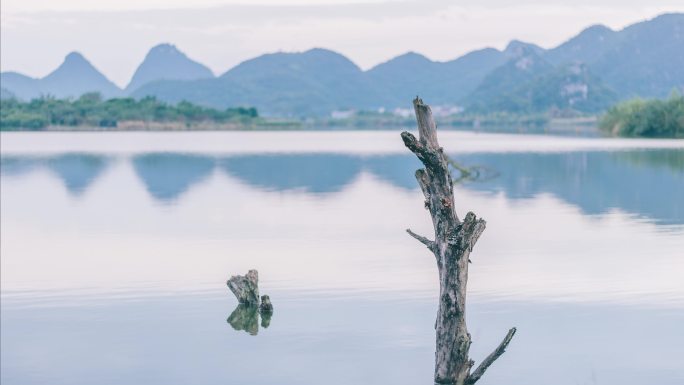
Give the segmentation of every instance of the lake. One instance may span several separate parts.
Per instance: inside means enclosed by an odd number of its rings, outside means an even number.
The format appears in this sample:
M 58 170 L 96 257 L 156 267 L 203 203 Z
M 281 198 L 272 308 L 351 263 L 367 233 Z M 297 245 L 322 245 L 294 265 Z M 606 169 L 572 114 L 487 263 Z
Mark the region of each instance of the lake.
M 10 384 L 432 384 L 438 285 L 435 262 L 428 250 L 405 233 L 406 227 L 430 236 L 431 222 L 413 174 L 420 165 L 394 132 L 32 133 L 2 133 L 1 214 L 1 383 Z M 681 385 L 684 375 L 684 141 L 590 138 L 472 133 L 441 131 L 440 142 L 458 163 L 486 170 L 480 179 L 457 184 L 454 201 L 462 218 L 468 210 L 487 219 L 487 228 L 471 255 L 467 322 L 473 339 L 471 355 L 478 361 L 489 354 L 513 325 L 519 329 L 509 348 L 477 384 L 640 384 Z M 247 315 L 248 325 L 233 322 L 242 315 L 225 282 L 231 276 L 253 268 L 259 269 L 261 293 L 270 295 L 275 309 L 269 325 Z

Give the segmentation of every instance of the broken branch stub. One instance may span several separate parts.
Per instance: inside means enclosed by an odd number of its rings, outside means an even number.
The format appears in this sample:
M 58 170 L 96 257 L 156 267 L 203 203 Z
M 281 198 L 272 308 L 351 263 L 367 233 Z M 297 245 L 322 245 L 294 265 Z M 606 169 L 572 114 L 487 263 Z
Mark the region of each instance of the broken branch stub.
M 227 286 L 236 297 L 239 303 L 242 304 L 252 306 L 259 306 L 258 274 L 257 270 L 249 270 L 249 272 L 244 276 L 237 275 L 230 278 L 227 282 Z
M 439 305 L 436 324 L 435 382 L 439 384 L 462 385 L 474 384 L 494 361 L 503 353 L 515 332 L 515 328 L 511 329 L 505 339 L 493 353 L 489 355 L 475 371 L 470 373 L 474 362 L 469 356 L 471 337 L 466 328 L 465 311 L 469 256 L 486 225 L 484 219 L 479 219 L 470 211 L 461 222 L 455 210 L 453 191 L 453 182 L 449 168 L 449 160 L 444 153 L 437 140 L 436 126 L 429 107 L 419 97 L 413 101 L 419 132 L 419 139 L 407 131 L 400 134 L 406 147 L 414 153 L 426 168 L 416 170 L 416 178 L 424 195 L 426 208 L 430 211 L 434 230 L 434 240 L 415 234 L 411 230 L 407 230 L 410 235 L 425 245 L 436 257 L 440 286 Z

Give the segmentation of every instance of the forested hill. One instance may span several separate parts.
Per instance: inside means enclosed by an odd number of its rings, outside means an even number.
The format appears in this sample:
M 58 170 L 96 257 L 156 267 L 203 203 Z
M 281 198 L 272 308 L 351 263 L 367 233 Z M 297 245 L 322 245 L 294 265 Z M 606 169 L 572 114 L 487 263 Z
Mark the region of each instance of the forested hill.
M 32 98 L 47 94 L 62 97 L 77 97 L 84 92 L 97 91 L 107 97 L 125 95 L 141 98 L 151 95 L 168 102 L 186 101 L 220 109 L 237 106 L 255 106 L 263 115 L 297 117 L 329 115 L 334 110 L 359 109 L 363 110 L 405 108 L 408 100 L 419 94 L 433 105 L 462 106 L 473 112 L 535 113 L 558 110 L 593 114 L 604 110 L 617 101 L 637 97 L 665 97 L 674 89 L 684 90 L 684 13 L 663 15 L 616 31 L 600 25 L 591 26 L 557 47 L 545 49 L 530 43 L 513 41 L 503 50 L 484 48 L 449 61 L 438 62 L 414 52 L 402 55 L 364 71 L 343 55 L 324 49 L 314 49 L 303 52 L 266 54 L 246 61 L 217 77 L 206 67 L 166 43 L 152 49 L 124 91 L 110 82 L 79 54 L 70 54 L 60 68 L 46 78 L 35 79 L 13 72 L 2 73 L 2 97 Z
M 221 110 L 199 106 L 185 101 L 173 105 L 160 101 L 153 97 L 147 97 L 137 100 L 130 98 L 115 98 L 104 100 L 98 93 L 88 93 L 74 100 L 49 98 L 38 98 L 26 103 L 13 98 L 0 100 L 0 130 L 42 130 L 52 126 L 57 128 L 110 129 L 201 129 L 205 126 L 215 129 L 222 125 L 244 128 L 246 124 L 253 123 L 259 113 L 253 108 L 230 108 Z

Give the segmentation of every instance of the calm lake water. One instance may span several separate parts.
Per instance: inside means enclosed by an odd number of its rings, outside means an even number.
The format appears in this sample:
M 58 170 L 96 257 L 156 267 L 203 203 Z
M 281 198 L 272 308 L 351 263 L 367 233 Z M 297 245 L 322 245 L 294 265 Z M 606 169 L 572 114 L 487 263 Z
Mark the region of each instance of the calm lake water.
M 407 228 L 429 236 L 432 226 L 412 173 L 420 164 L 403 146 L 397 132 L 212 133 L 2 133 L 1 214 L 1 384 L 374 384 L 432 384 L 437 280 L 435 261 L 426 249 L 403 231 Z M 519 329 L 506 354 L 494 364 L 479 383 L 486 384 L 640 384 L 682 385 L 684 374 L 684 142 L 442 132 L 441 143 L 459 163 L 487 170 L 481 180 L 460 183 L 455 191 L 458 213 L 474 212 L 489 222 L 471 257 L 468 323 L 473 339 L 472 356 L 479 361 L 495 347 L 512 325 Z M 268 326 L 229 324 L 237 302 L 224 284 L 229 275 L 246 273 L 249 268 L 259 269 L 261 292 L 270 295 L 276 309 Z

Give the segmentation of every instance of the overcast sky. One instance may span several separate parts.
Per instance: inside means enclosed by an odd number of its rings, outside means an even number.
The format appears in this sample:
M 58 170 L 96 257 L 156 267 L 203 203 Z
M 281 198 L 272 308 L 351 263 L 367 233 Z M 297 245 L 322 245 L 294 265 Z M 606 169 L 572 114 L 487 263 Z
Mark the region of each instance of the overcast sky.
M 512 39 L 524 40 L 548 48 L 559 44 L 589 25 L 600 23 L 615 29 L 668 12 L 684 12 L 684 0 L 577 0 L 571 1 L 549 0 L 350 0 L 96 0 L 1 0 L 0 64 L 3 71 L 18 71 L 34 77 L 44 76 L 59 65 L 67 53 L 75 50 L 81 52 L 103 73 L 120 86 L 125 86 L 150 47 L 163 42 L 173 43 L 192 58 L 206 64 L 218 75 L 240 62 L 263 53 L 278 51 L 300 51 L 315 47 L 324 47 L 340 52 L 365 69 L 408 51 L 416 51 L 434 60 L 449 60 L 472 50 L 488 46 L 502 49 Z

